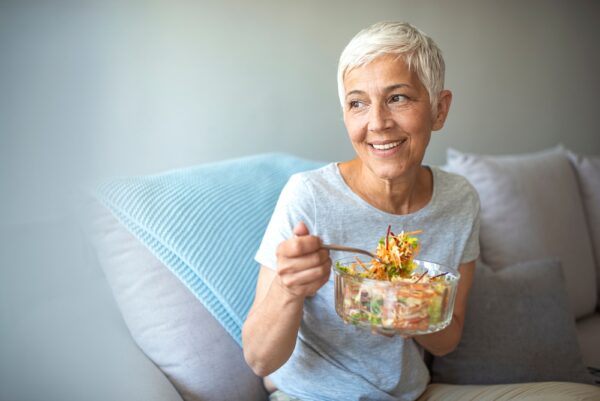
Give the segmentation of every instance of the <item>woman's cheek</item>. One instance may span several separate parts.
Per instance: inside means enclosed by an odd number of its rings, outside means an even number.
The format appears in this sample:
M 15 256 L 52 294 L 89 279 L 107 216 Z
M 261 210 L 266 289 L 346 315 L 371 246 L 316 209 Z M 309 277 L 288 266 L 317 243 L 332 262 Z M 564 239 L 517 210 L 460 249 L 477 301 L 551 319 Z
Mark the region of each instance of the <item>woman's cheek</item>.
M 358 128 L 358 126 L 355 121 L 350 120 L 346 120 L 345 123 L 346 129 L 348 134 L 350 138 L 353 142 L 358 140 L 360 136 L 360 132 Z

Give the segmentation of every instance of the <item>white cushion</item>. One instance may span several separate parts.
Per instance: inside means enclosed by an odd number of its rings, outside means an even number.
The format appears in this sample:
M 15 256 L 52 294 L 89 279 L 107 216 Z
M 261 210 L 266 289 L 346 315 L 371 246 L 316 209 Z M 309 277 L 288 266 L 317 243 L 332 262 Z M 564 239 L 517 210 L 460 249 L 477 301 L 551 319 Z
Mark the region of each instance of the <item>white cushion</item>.
M 449 170 L 465 176 L 478 191 L 481 199 L 481 228 L 480 232 L 481 254 L 484 261 L 495 269 L 520 262 L 553 257 L 561 260 L 565 273 L 567 288 L 573 312 L 577 318 L 593 313 L 596 306 L 596 273 L 592 248 L 575 174 L 562 147 L 536 153 L 504 156 L 486 156 L 462 153 L 450 148 L 448 152 L 448 166 Z
M 567 152 L 568 156 L 576 170 L 579 181 L 582 199 L 594 250 L 597 276 L 598 302 L 600 306 L 600 156 L 593 157 L 576 155 L 574 152 Z
M 267 397 L 261 378 L 255 376 L 244 360 L 242 350 L 234 340 L 178 278 L 102 206 L 93 203 L 90 207 L 92 214 L 92 233 L 98 258 L 126 323 L 134 340 L 153 362 L 162 370 L 177 389 L 184 401 L 222 401 L 235 400 L 262 401 Z

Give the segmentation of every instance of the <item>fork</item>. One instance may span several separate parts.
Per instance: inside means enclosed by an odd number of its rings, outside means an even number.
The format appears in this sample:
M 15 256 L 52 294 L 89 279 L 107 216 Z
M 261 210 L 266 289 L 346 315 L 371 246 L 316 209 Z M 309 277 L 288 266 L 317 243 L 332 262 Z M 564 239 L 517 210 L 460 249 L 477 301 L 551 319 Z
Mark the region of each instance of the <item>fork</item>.
M 344 252 L 358 253 L 362 254 L 367 255 L 381 263 L 383 263 L 381 259 L 372 253 L 368 251 L 358 248 L 350 247 L 337 244 L 322 244 L 322 248 L 326 249 L 339 251 Z

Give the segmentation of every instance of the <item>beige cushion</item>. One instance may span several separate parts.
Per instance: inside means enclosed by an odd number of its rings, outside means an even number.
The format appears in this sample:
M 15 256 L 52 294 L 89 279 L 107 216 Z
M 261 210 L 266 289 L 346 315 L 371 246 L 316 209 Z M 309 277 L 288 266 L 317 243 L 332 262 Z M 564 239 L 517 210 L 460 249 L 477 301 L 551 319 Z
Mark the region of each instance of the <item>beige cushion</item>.
M 594 250 L 597 275 L 598 305 L 600 305 L 600 156 L 593 157 L 576 155 L 572 152 L 568 152 L 568 156 L 576 170 L 579 181 L 582 199 Z
M 584 318 L 577 321 L 576 324 L 577 336 L 579 341 L 582 357 L 585 365 L 595 367 L 600 369 L 600 313 L 595 314 Z
M 480 236 L 482 259 L 493 268 L 497 269 L 520 262 L 553 257 L 561 260 L 566 278 L 566 283 L 572 309 L 577 318 L 593 313 L 597 304 L 596 281 L 596 272 L 590 237 L 583 209 L 576 176 L 562 147 L 536 153 L 506 156 L 485 156 L 463 153 L 450 149 L 448 153 L 449 170 L 465 176 L 478 191 L 481 201 L 481 223 Z
M 425 392 L 417 401 L 463 401 L 467 400 L 488 401 L 508 401 L 512 400 L 525 401 L 594 401 L 600 400 L 600 388 L 592 385 L 562 382 L 540 382 L 536 383 L 509 384 L 484 386 L 480 385 L 464 385 L 432 384 L 428 386 Z

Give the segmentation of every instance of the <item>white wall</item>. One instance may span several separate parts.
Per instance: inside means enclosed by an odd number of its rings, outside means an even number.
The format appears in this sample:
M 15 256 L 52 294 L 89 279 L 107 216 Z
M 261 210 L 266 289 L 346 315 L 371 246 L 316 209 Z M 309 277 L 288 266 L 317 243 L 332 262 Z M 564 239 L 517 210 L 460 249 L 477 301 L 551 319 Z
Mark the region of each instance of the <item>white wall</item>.
M 576 151 L 591 154 L 600 154 L 599 131 L 597 121 L 600 61 L 597 42 L 600 37 L 600 3 L 592 1 L 301 1 L 119 1 L 0 1 L 0 187 L 3 221 L 53 214 L 58 204 L 50 194 L 75 180 L 152 172 L 260 152 L 282 151 L 313 159 L 338 160 L 353 157 L 341 119 L 335 80 L 337 59 L 344 46 L 358 30 L 380 20 L 407 20 L 429 33 L 443 49 L 447 65 L 447 87 L 454 91 L 454 102 L 446 128 L 434 136 L 425 161 L 442 165 L 448 145 L 467 151 L 495 154 L 533 151 L 562 143 Z

